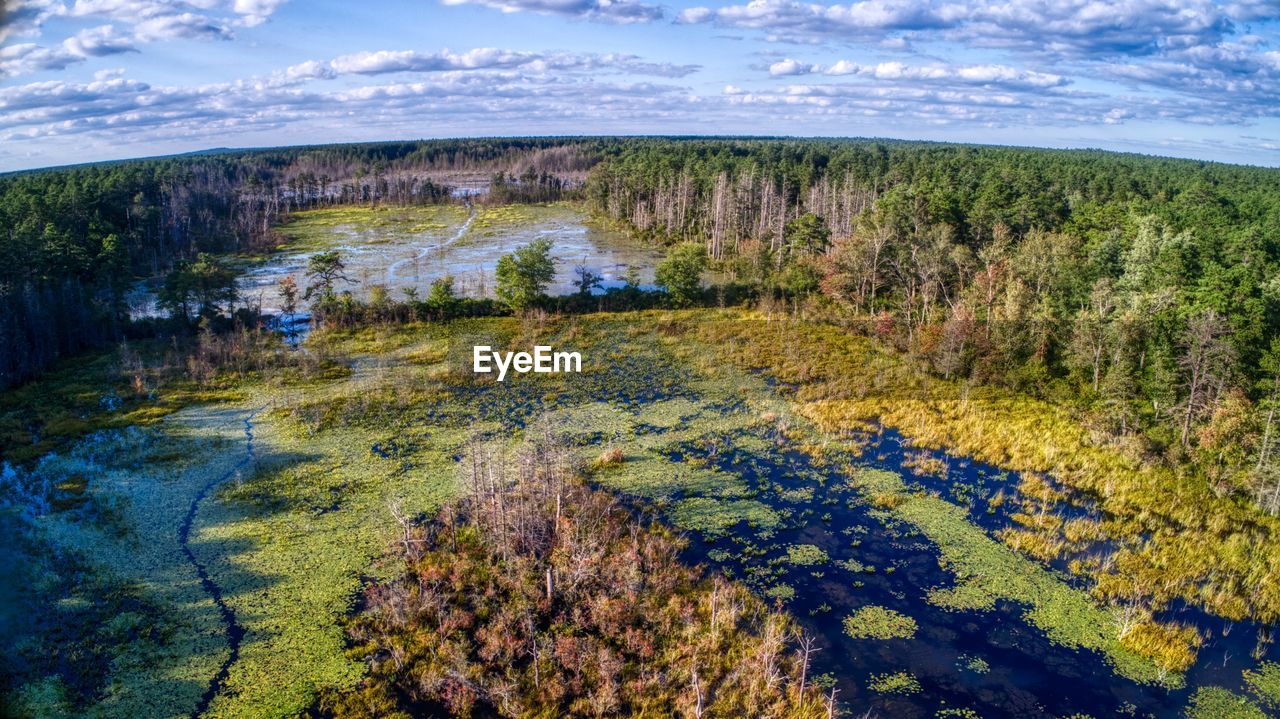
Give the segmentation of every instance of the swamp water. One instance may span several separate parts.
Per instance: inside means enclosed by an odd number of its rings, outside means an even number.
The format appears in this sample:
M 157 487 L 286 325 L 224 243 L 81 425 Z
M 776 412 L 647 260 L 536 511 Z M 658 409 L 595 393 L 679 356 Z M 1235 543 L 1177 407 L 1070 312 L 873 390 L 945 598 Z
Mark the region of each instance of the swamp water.
M 1231 624 L 1184 607 L 1158 616 L 1194 625 L 1206 639 L 1180 688 L 1127 679 L 1098 651 L 1062 645 L 1027 618 L 1028 605 L 999 598 L 989 610 L 956 610 L 929 602 L 930 590 L 957 587 L 955 572 L 940 565 L 939 547 L 918 528 L 875 503 L 872 492 L 852 484 L 846 466 L 893 474 L 909 492 L 925 492 L 961 509 L 966 522 L 987 538 L 1015 524 L 1013 514 L 1037 511 L 1037 500 L 1021 493 L 1022 476 L 975 460 L 917 448 L 895 430 L 879 428 L 849 438 L 862 451 L 837 450 L 816 460 L 768 418 L 779 399 L 775 387 L 751 400 L 697 383 L 671 379 L 659 357 L 644 360 L 650 386 L 665 388 L 655 394 L 630 392 L 595 399 L 610 408 L 568 410 L 559 423 L 589 461 L 607 445 L 621 448 L 626 460 L 593 480 L 638 509 L 653 507 L 666 522 L 685 531 L 690 541 L 686 557 L 745 583 L 760 596 L 785 607 L 817 641 L 812 671 L 820 685 L 833 686 L 846 716 L 916 719 L 1140 717 L 1183 718 L 1190 698 L 1199 688 L 1220 687 L 1245 696 L 1242 672 L 1259 666 L 1252 654 L 1261 627 L 1247 623 Z M 915 622 L 911 638 L 853 638 L 846 633 L 845 620 L 866 607 L 886 608 Z M 476 407 L 488 407 L 489 419 L 512 418 L 512 406 L 537 405 L 535 390 L 520 383 L 497 392 L 480 389 Z M 1097 517 L 1091 501 L 1070 495 L 1044 508 L 1067 519 Z M 1055 582 L 1087 592 L 1084 581 L 1066 572 L 1066 558 L 1046 565 Z M 912 470 L 927 458 L 947 467 L 932 476 Z M 1276 661 L 1280 653 L 1271 643 L 1261 660 Z M 505 400 L 524 393 L 523 401 L 490 403 L 498 393 Z M 1110 548 L 1100 543 L 1083 551 L 1105 553 Z M 1086 619 L 1073 615 L 1058 619 L 1068 625 Z
M 575 268 L 582 264 L 602 279 L 599 291 L 622 286 L 628 270 L 633 268 L 642 287 L 652 287 L 653 272 L 661 253 L 619 232 L 593 223 L 581 208 L 567 204 L 486 207 L 455 205 L 400 209 L 316 210 L 300 213 L 278 229 L 288 239 L 282 249 L 261 260 L 242 262 L 242 273 L 238 283 L 239 303 L 257 306 L 270 315 L 281 310 L 280 281 L 291 276 L 301 292 L 306 286 L 305 269 L 310 258 L 321 251 L 337 250 L 342 254 L 349 283 L 338 282 L 337 291 L 349 291 L 358 299 L 368 299 L 374 286 L 384 287 L 392 299 L 403 299 L 405 290 L 414 290 L 424 299 L 432 282 L 449 274 L 455 278 L 455 294 L 468 297 L 493 296 L 495 267 L 499 258 L 520 246 L 542 239 L 550 239 L 557 272 L 547 291 L 553 295 L 572 293 L 577 290 Z M 161 315 L 155 301 L 156 281 L 143 284 L 129 299 L 134 317 Z M 292 322 L 307 320 L 301 313 Z
M 1241 672 L 1257 665 L 1250 657 L 1258 627 L 1241 623 L 1233 627 L 1195 610 L 1183 609 L 1176 619 L 1194 624 L 1210 634 L 1182 689 L 1172 690 L 1133 682 L 1115 674 L 1101 654 L 1057 645 L 1023 618 L 1024 606 L 1000 600 L 991 611 L 959 611 L 940 608 L 925 600 L 929 588 L 952 586 L 954 577 L 939 566 L 937 549 L 914 527 L 864 501 L 835 467 L 817 467 L 806 453 L 781 449 L 764 455 L 725 451 L 707 459 L 719 469 L 742 477 L 757 489 L 756 498 L 790 519 L 763 533 L 742 523 L 723 536 L 691 535 L 690 556 L 747 582 L 765 596 L 777 597 L 818 640 L 813 672 L 830 674 L 844 707 L 870 708 L 873 717 L 918 717 L 1181 717 L 1189 695 L 1199 686 L 1222 686 L 1241 692 Z M 898 432 L 888 429 L 861 437 L 867 443 L 857 465 L 897 473 L 911 488 L 937 491 L 954 504 L 970 504 L 970 521 L 991 533 L 1011 525 L 1012 502 L 987 512 L 985 502 L 965 499 L 999 491 L 1016 496 L 1019 475 L 968 459 L 915 449 Z M 913 638 L 855 639 L 845 634 L 843 619 L 866 606 L 883 606 L 913 619 L 919 627 Z M 946 477 L 916 476 L 905 462 L 924 454 L 950 465 Z M 872 690 L 873 679 L 906 672 L 918 682 L 918 687 Z M 810 565 L 789 547 L 817 547 L 826 557 Z M 1068 516 L 1089 513 L 1088 507 L 1054 507 Z M 1280 654 L 1272 644 L 1265 658 L 1274 661 Z

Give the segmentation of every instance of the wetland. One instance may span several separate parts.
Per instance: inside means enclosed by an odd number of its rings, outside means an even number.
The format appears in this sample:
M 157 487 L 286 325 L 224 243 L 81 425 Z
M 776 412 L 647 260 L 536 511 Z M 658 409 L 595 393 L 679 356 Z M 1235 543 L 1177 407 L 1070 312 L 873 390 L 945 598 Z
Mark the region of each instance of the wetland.
M 741 585 L 815 638 L 811 679 L 852 714 L 903 717 L 1178 717 L 1214 700 L 1263 717 L 1269 696 L 1248 679 L 1274 671 L 1279 656 L 1271 643 L 1253 647 L 1263 626 L 1218 620 L 1186 606 L 1162 618 L 1194 627 L 1205 639 L 1188 666 L 1171 666 L 1120 641 L 1120 611 L 1093 598 L 1089 577 L 1070 571 L 1067 558 L 1038 562 L 1001 539 L 1024 516 L 1053 514 L 1071 522 L 1097 519 L 1099 510 L 1087 497 L 1060 492 L 1048 503 L 1020 473 L 928 446 L 891 427 L 861 421 L 834 432 L 805 418 L 796 387 L 760 368 L 723 362 L 716 344 L 724 333 L 786 332 L 752 312 L 701 310 L 530 320 L 500 318 L 316 333 L 304 345 L 340 358 L 350 371 L 334 379 L 245 379 L 224 402 L 191 405 L 143 429 L 102 431 L 33 469 L 58 486 L 79 475 L 88 478 L 80 513 L 53 512 L 38 519 L 42 540 L 80 561 L 119 594 L 126 586 L 147 598 L 129 621 L 164 630 L 90 638 L 84 647 L 110 668 L 93 690 L 78 697 L 68 692 L 70 673 L 52 668 L 19 696 L 40 715 L 291 716 L 359 683 L 365 670 L 344 629 L 363 604 L 362 592 L 396 576 L 387 554 L 405 517 L 431 516 L 466 492 L 457 464 L 478 439 L 503 444 L 544 433 L 558 437 L 587 482 L 686 536 L 684 562 Z M 477 340 L 583 347 L 582 374 L 514 374 L 499 384 L 453 362 Z M 59 613 L 91 599 L 69 584 Z

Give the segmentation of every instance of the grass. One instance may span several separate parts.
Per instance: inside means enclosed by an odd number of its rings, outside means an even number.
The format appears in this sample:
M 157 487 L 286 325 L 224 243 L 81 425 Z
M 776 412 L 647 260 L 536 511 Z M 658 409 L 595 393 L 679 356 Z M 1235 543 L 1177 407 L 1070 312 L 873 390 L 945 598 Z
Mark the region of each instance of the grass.
M 276 228 L 284 241 L 281 248 L 290 251 L 301 251 L 325 249 L 335 244 L 351 240 L 347 233 L 359 235 L 364 243 L 382 242 L 425 233 L 443 235 L 466 220 L 468 209 L 458 205 L 435 205 L 400 207 L 382 205 L 378 207 L 354 206 L 307 210 L 293 213 L 288 221 Z
M 153 424 L 184 407 L 199 403 L 233 400 L 242 396 L 234 385 L 226 383 L 205 387 L 161 377 L 161 369 L 143 370 L 144 385 L 135 387 L 121 370 L 121 348 L 92 350 L 78 357 L 64 359 L 42 377 L 0 394 L 0 459 L 14 465 L 27 465 L 50 453 L 65 451 L 81 439 L 98 431 Z M 128 344 L 129 351 L 142 359 L 146 366 L 154 368 L 163 363 L 168 345 L 158 340 Z
M 884 640 L 898 638 L 910 639 L 914 637 L 918 627 L 914 619 L 888 608 L 876 605 L 870 605 L 861 608 L 843 620 L 844 632 L 853 639 L 871 638 Z

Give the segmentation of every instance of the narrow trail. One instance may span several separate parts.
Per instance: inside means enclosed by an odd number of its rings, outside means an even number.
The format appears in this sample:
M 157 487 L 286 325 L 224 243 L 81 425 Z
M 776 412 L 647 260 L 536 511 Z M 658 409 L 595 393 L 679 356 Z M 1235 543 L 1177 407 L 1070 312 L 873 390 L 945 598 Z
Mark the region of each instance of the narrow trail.
M 419 247 L 419 252 L 415 257 L 398 260 L 387 267 L 387 283 L 396 281 L 397 268 L 407 264 L 418 262 L 427 257 L 431 251 L 445 248 L 461 239 L 466 233 L 478 214 L 475 205 L 469 202 L 467 204 L 470 211 L 469 216 L 454 234 L 446 240 L 437 244 Z
M 206 593 L 210 595 L 218 609 L 224 625 L 230 651 L 229 655 L 210 682 L 196 707 L 191 714 L 192 719 L 196 719 L 206 712 L 211 702 L 227 679 L 231 667 L 238 659 L 240 646 L 245 633 L 244 627 L 238 623 L 234 612 L 224 601 L 221 588 L 210 577 L 206 568 L 195 556 L 189 544 L 190 532 L 200 504 L 211 490 L 234 476 L 255 460 L 253 425 L 252 420 L 261 409 L 251 411 L 244 420 L 245 454 L 230 470 L 204 485 L 191 502 L 183 522 L 179 529 L 179 542 L 188 560 L 195 568 L 202 587 Z

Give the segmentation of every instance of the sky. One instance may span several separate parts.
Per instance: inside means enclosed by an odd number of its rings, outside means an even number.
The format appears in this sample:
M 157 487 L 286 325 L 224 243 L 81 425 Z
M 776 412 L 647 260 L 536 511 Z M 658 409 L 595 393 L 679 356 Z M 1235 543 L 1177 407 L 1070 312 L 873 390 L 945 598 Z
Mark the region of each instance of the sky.
M 1280 0 L 997 0 L 865 0 L 849 3 L 802 0 L 687 0 L 670 4 L 648 0 L 187 0 L 0 0 L 0 171 L 219 148 L 442 137 L 610 134 L 705 134 L 878 137 L 1054 147 L 1087 147 L 1280 167 Z

